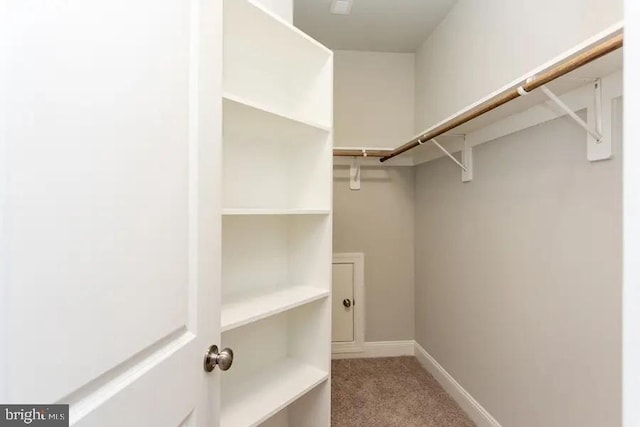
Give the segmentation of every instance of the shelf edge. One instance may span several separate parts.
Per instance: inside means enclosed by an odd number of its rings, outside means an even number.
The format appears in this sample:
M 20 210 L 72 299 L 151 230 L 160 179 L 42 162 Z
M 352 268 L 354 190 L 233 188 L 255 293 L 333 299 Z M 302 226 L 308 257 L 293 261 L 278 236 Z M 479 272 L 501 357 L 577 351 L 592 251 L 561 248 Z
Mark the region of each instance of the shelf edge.
M 312 287 L 303 287 L 317 290 L 316 294 L 311 294 L 305 297 L 274 308 L 253 316 L 226 323 L 221 320 L 221 332 L 223 333 L 267 318 L 311 303 L 326 298 L 330 295 L 330 291 L 325 289 Z M 265 297 L 278 293 L 277 291 L 270 294 L 263 295 Z M 224 314 L 224 303 L 221 310 Z M 281 292 L 285 289 L 280 289 L 279 292 Z
M 223 91 L 223 99 L 260 112 L 277 117 L 281 119 L 293 122 L 297 124 L 307 126 L 323 132 L 330 133 L 331 131 L 331 126 L 297 117 L 289 114 L 284 113 L 252 101 L 233 94 L 227 91 Z

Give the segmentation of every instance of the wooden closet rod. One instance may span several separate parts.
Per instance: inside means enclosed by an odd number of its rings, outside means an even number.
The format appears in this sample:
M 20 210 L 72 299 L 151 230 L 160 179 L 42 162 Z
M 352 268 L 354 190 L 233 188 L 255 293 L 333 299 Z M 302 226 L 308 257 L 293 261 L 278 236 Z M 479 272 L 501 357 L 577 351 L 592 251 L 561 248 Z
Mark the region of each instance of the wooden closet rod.
M 395 150 L 385 150 L 375 149 L 369 150 L 367 149 L 363 151 L 363 149 L 345 149 L 335 148 L 332 156 L 339 157 L 375 157 L 380 158 L 385 157 L 391 154 Z
M 376 150 L 366 151 L 368 157 L 381 157 L 380 162 L 384 162 L 418 146 L 424 143 L 503 105 L 521 96 L 516 86 L 499 94 L 469 111 L 462 114 L 415 138 L 409 142 L 393 150 Z M 620 34 L 595 46 L 588 50 L 558 65 L 522 84 L 522 88 L 526 92 L 530 92 L 595 60 L 622 47 L 624 35 Z M 363 156 L 363 150 L 344 150 L 336 149 L 333 156 Z

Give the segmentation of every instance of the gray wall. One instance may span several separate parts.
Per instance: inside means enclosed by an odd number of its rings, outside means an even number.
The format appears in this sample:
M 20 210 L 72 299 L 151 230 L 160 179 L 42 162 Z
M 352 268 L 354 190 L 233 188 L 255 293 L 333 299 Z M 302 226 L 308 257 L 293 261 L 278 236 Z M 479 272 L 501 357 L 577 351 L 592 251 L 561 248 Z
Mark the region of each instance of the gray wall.
M 362 167 L 360 191 L 349 190 L 349 167 L 334 166 L 334 252 L 365 252 L 365 341 L 405 340 L 414 338 L 414 266 L 413 262 L 414 174 L 412 168 L 396 168 Z M 355 146 L 378 147 L 393 146 L 404 140 L 408 140 L 413 133 L 414 81 L 414 55 L 402 53 L 335 51 L 334 83 L 335 147 Z M 345 159 L 335 158 L 336 163 Z
M 459 169 L 443 158 L 416 168 L 416 339 L 442 366 L 505 427 L 588 427 L 619 426 L 621 422 L 621 194 L 622 190 L 620 143 L 615 148 L 615 160 L 593 163 L 586 161 L 584 131 L 564 117 L 474 148 L 474 181 L 462 185 Z
M 623 0 L 458 0 L 444 19 L 416 52 L 415 89 L 416 133 L 431 126 L 511 82 L 528 74 L 535 68 L 623 19 Z
M 359 51 L 339 51 L 334 51 L 334 142 L 336 147 L 394 147 L 401 141 L 410 139 L 414 132 L 414 86 L 415 55 L 406 53 L 367 52 Z
M 365 252 L 365 288 L 366 310 L 365 341 L 405 340 L 414 338 L 414 198 L 414 168 L 386 167 L 363 167 L 361 173 L 361 190 L 352 192 L 349 188 L 349 168 L 335 166 L 334 171 L 334 183 L 333 252 Z

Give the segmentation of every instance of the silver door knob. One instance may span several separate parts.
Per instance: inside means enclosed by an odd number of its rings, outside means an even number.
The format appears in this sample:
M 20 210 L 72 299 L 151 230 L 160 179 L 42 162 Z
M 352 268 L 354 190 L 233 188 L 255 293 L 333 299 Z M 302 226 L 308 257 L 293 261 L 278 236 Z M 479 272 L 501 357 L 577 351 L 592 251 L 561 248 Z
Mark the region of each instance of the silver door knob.
M 224 371 L 228 370 L 231 366 L 233 362 L 233 352 L 230 348 L 226 348 L 219 352 L 217 345 L 212 345 L 205 354 L 204 361 L 204 370 L 207 372 L 212 372 L 217 364 L 223 372 Z
M 352 304 L 350 300 L 351 299 L 344 299 L 343 302 L 344 307 L 349 308 Z

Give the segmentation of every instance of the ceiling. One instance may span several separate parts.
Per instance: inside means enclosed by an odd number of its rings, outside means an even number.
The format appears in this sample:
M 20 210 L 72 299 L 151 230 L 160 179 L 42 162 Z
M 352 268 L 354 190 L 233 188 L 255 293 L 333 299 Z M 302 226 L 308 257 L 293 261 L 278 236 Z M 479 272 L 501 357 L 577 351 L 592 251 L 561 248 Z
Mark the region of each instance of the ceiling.
M 335 50 L 357 50 L 391 52 L 414 52 L 431 33 L 457 0 L 355 0 L 350 15 L 336 15 L 330 13 L 331 0 L 294 0 L 294 21 L 295 25 L 328 47 Z

